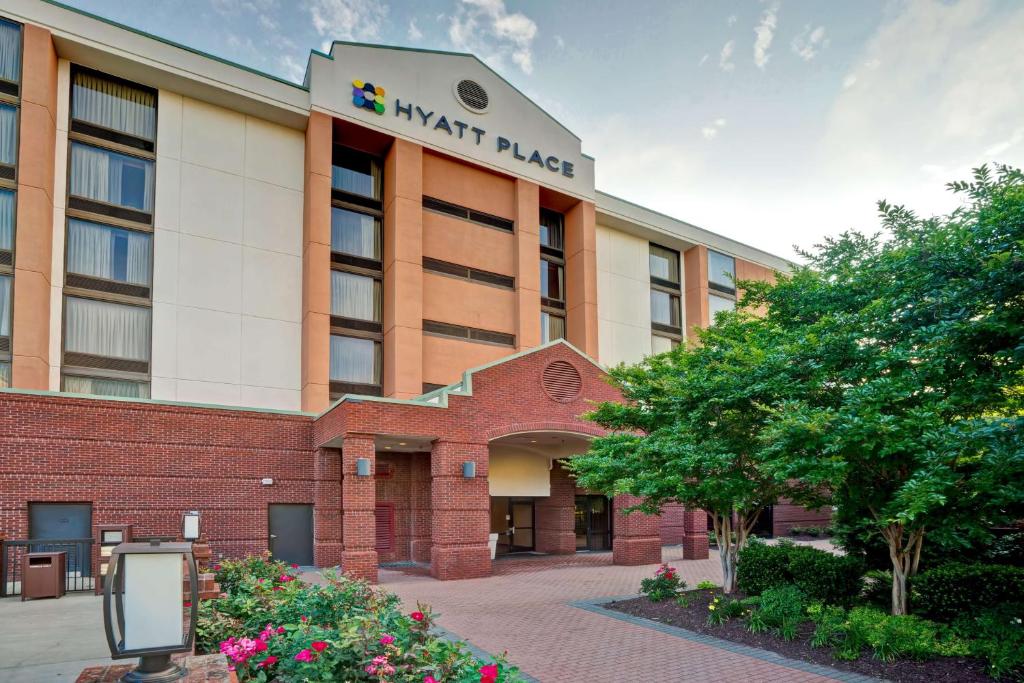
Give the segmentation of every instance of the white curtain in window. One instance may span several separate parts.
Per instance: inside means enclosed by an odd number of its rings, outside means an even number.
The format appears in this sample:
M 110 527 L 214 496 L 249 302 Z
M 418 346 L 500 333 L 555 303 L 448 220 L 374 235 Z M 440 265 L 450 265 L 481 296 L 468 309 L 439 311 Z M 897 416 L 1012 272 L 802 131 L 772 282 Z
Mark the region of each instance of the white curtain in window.
M 331 271 L 331 315 L 362 320 L 379 321 L 380 301 L 380 287 L 373 278 L 340 271 Z
M 650 296 L 651 304 L 651 318 L 652 322 L 668 325 L 675 326 L 679 325 L 678 316 L 678 308 L 673 296 L 665 292 L 655 290 L 651 290 Z
M 332 335 L 330 339 L 330 380 L 334 381 L 371 384 L 375 384 L 379 382 L 377 355 L 378 355 L 377 343 L 371 340 Z
M 332 250 L 365 258 L 380 260 L 377 236 L 378 232 L 376 219 L 372 216 L 358 213 L 338 208 L 332 208 Z
M 150 360 L 150 309 L 80 298 L 67 297 L 65 308 L 65 351 L 136 360 Z
M 99 395 L 133 398 L 149 398 L 150 393 L 149 385 L 145 383 L 99 378 L 82 377 L 71 375 L 65 375 L 63 382 L 65 392 L 82 394 Z
M 148 213 L 152 212 L 153 198 L 153 162 L 77 143 L 72 143 L 71 194 L 94 200 L 140 210 Z M 138 188 L 132 180 L 135 174 L 142 174 L 142 187 Z
M 367 163 L 369 173 L 363 170 L 357 170 L 341 166 L 332 166 L 332 186 L 341 190 L 373 198 L 378 199 L 380 183 L 380 168 L 378 164 Z
M 68 223 L 68 271 L 80 274 L 143 285 L 149 285 L 150 267 L 150 238 L 147 234 L 115 228 L 71 218 Z M 117 253 L 116 242 L 127 240 L 127 250 L 123 253 Z
M 12 302 L 11 297 L 11 277 L 7 276 L 0 276 L 0 337 L 9 337 L 11 333 Z
M 91 73 L 78 71 L 74 74 L 72 98 L 72 117 L 110 129 L 149 140 L 155 139 L 155 97 L 153 93 L 115 81 L 106 79 Z
M 10 363 L 0 363 L 0 388 L 6 388 L 10 387 L 11 379 L 11 368 Z
M 16 165 L 17 147 L 17 108 L 7 105 L 0 105 L 0 163 L 11 165 Z
M 13 250 L 15 192 L 7 190 L 0 190 L 0 249 L 5 250 Z
M 11 22 L 0 20 L 0 79 L 17 82 L 20 77 L 21 33 L 20 26 Z

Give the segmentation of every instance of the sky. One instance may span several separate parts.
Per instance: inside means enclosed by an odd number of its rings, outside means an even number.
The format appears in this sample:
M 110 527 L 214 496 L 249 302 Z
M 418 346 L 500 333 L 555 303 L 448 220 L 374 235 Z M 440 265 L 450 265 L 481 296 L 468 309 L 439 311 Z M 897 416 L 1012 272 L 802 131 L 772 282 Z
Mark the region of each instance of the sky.
M 855 3 L 788 0 L 741 1 L 621 0 L 157 0 L 66 0 L 68 4 L 286 79 L 301 83 L 310 49 L 326 50 L 334 39 L 474 53 L 583 139 L 583 151 L 595 158 L 598 189 L 787 258 L 845 230 L 878 231 L 876 200 L 905 205 L 923 215 L 949 212 L 959 202 L 944 186 L 985 162 L 1024 166 L 1024 1 L 859 0 Z

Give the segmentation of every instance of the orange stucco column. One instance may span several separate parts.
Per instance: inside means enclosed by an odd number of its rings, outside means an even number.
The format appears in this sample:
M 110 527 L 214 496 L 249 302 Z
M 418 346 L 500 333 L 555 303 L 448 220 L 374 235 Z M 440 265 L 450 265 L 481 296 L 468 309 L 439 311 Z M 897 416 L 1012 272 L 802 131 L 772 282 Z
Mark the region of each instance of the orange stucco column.
M 422 326 L 423 312 L 423 224 L 422 205 L 423 183 L 423 147 L 397 138 L 386 156 L 384 174 L 384 253 L 383 324 L 384 337 L 383 354 L 383 394 L 388 397 L 410 398 L 422 394 L 423 374 Z
M 594 202 L 580 201 L 565 214 L 566 300 L 566 334 L 568 341 L 593 358 L 598 358 L 597 268 L 596 253 L 596 219 Z
M 49 388 L 49 360 L 50 300 L 54 198 L 57 91 L 57 56 L 48 30 L 25 24 L 23 31 L 23 64 L 19 137 L 17 205 L 13 307 L 12 387 L 45 390 Z
M 523 350 L 538 346 L 541 340 L 540 325 L 541 308 L 540 304 L 539 235 L 539 186 L 535 183 L 517 178 L 515 187 L 516 227 L 514 253 L 516 296 L 516 349 Z
M 703 246 L 694 246 L 683 253 L 684 279 L 685 335 L 690 342 L 696 339 L 695 329 L 709 326 L 710 316 L 708 298 L 708 259 L 707 248 Z
M 329 403 L 330 273 L 332 126 L 332 118 L 322 113 L 313 111 L 310 116 L 306 133 L 305 158 L 305 181 L 303 225 L 302 390 L 302 410 L 317 412 L 327 407 Z

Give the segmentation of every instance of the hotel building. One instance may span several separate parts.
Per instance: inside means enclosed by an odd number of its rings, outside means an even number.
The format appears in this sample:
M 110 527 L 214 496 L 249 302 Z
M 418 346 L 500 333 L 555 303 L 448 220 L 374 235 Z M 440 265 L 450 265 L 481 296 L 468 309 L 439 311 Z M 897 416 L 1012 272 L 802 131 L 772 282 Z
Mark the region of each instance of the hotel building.
M 615 563 L 659 562 L 661 543 L 683 543 L 687 558 L 707 555 L 706 515 L 672 506 L 659 517 L 621 516 L 629 501 L 578 490 L 561 465 L 602 431 L 579 417 L 593 400 L 618 398 L 600 369 L 669 349 L 734 305 L 736 279 L 765 279 L 789 266 L 780 258 L 594 189 L 594 160 L 581 152 L 581 140 L 473 55 L 335 42 L 328 54 L 312 52 L 303 84 L 291 83 L 65 6 L 41 0 L 6 0 L 0 16 L 0 386 L 0 533 L 9 539 L 93 537 L 103 525 L 131 524 L 136 535 L 175 535 L 184 510 L 199 509 L 214 551 L 228 556 L 264 550 L 303 564 L 334 565 L 373 579 L 379 562 L 422 561 L 441 579 L 489 574 L 489 534 L 498 533 L 497 552 L 612 550 Z M 784 504 L 766 517 L 768 533 L 820 519 L 820 515 Z

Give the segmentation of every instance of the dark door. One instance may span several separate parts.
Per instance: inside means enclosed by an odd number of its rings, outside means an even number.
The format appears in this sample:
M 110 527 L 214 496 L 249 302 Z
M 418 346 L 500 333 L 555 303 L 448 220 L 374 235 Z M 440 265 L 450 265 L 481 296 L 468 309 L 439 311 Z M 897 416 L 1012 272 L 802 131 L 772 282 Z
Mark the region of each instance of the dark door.
M 92 538 L 91 517 L 91 504 L 39 503 L 29 503 L 29 538 L 33 540 L 79 540 Z M 91 576 L 91 559 L 86 552 L 89 546 L 81 544 L 57 547 L 53 547 L 42 544 L 37 547 L 32 547 L 32 551 L 63 550 L 68 553 L 66 557 L 66 570 L 70 573 L 76 573 L 82 576 Z
M 270 504 L 269 509 L 269 548 L 272 556 L 276 559 L 303 566 L 313 566 L 313 509 L 312 505 L 296 504 Z
M 577 550 L 610 550 L 612 546 L 611 504 L 607 497 L 598 495 L 582 495 L 575 498 L 575 522 L 576 544 Z
M 765 506 L 760 513 L 750 534 L 761 538 L 773 538 L 773 506 Z

